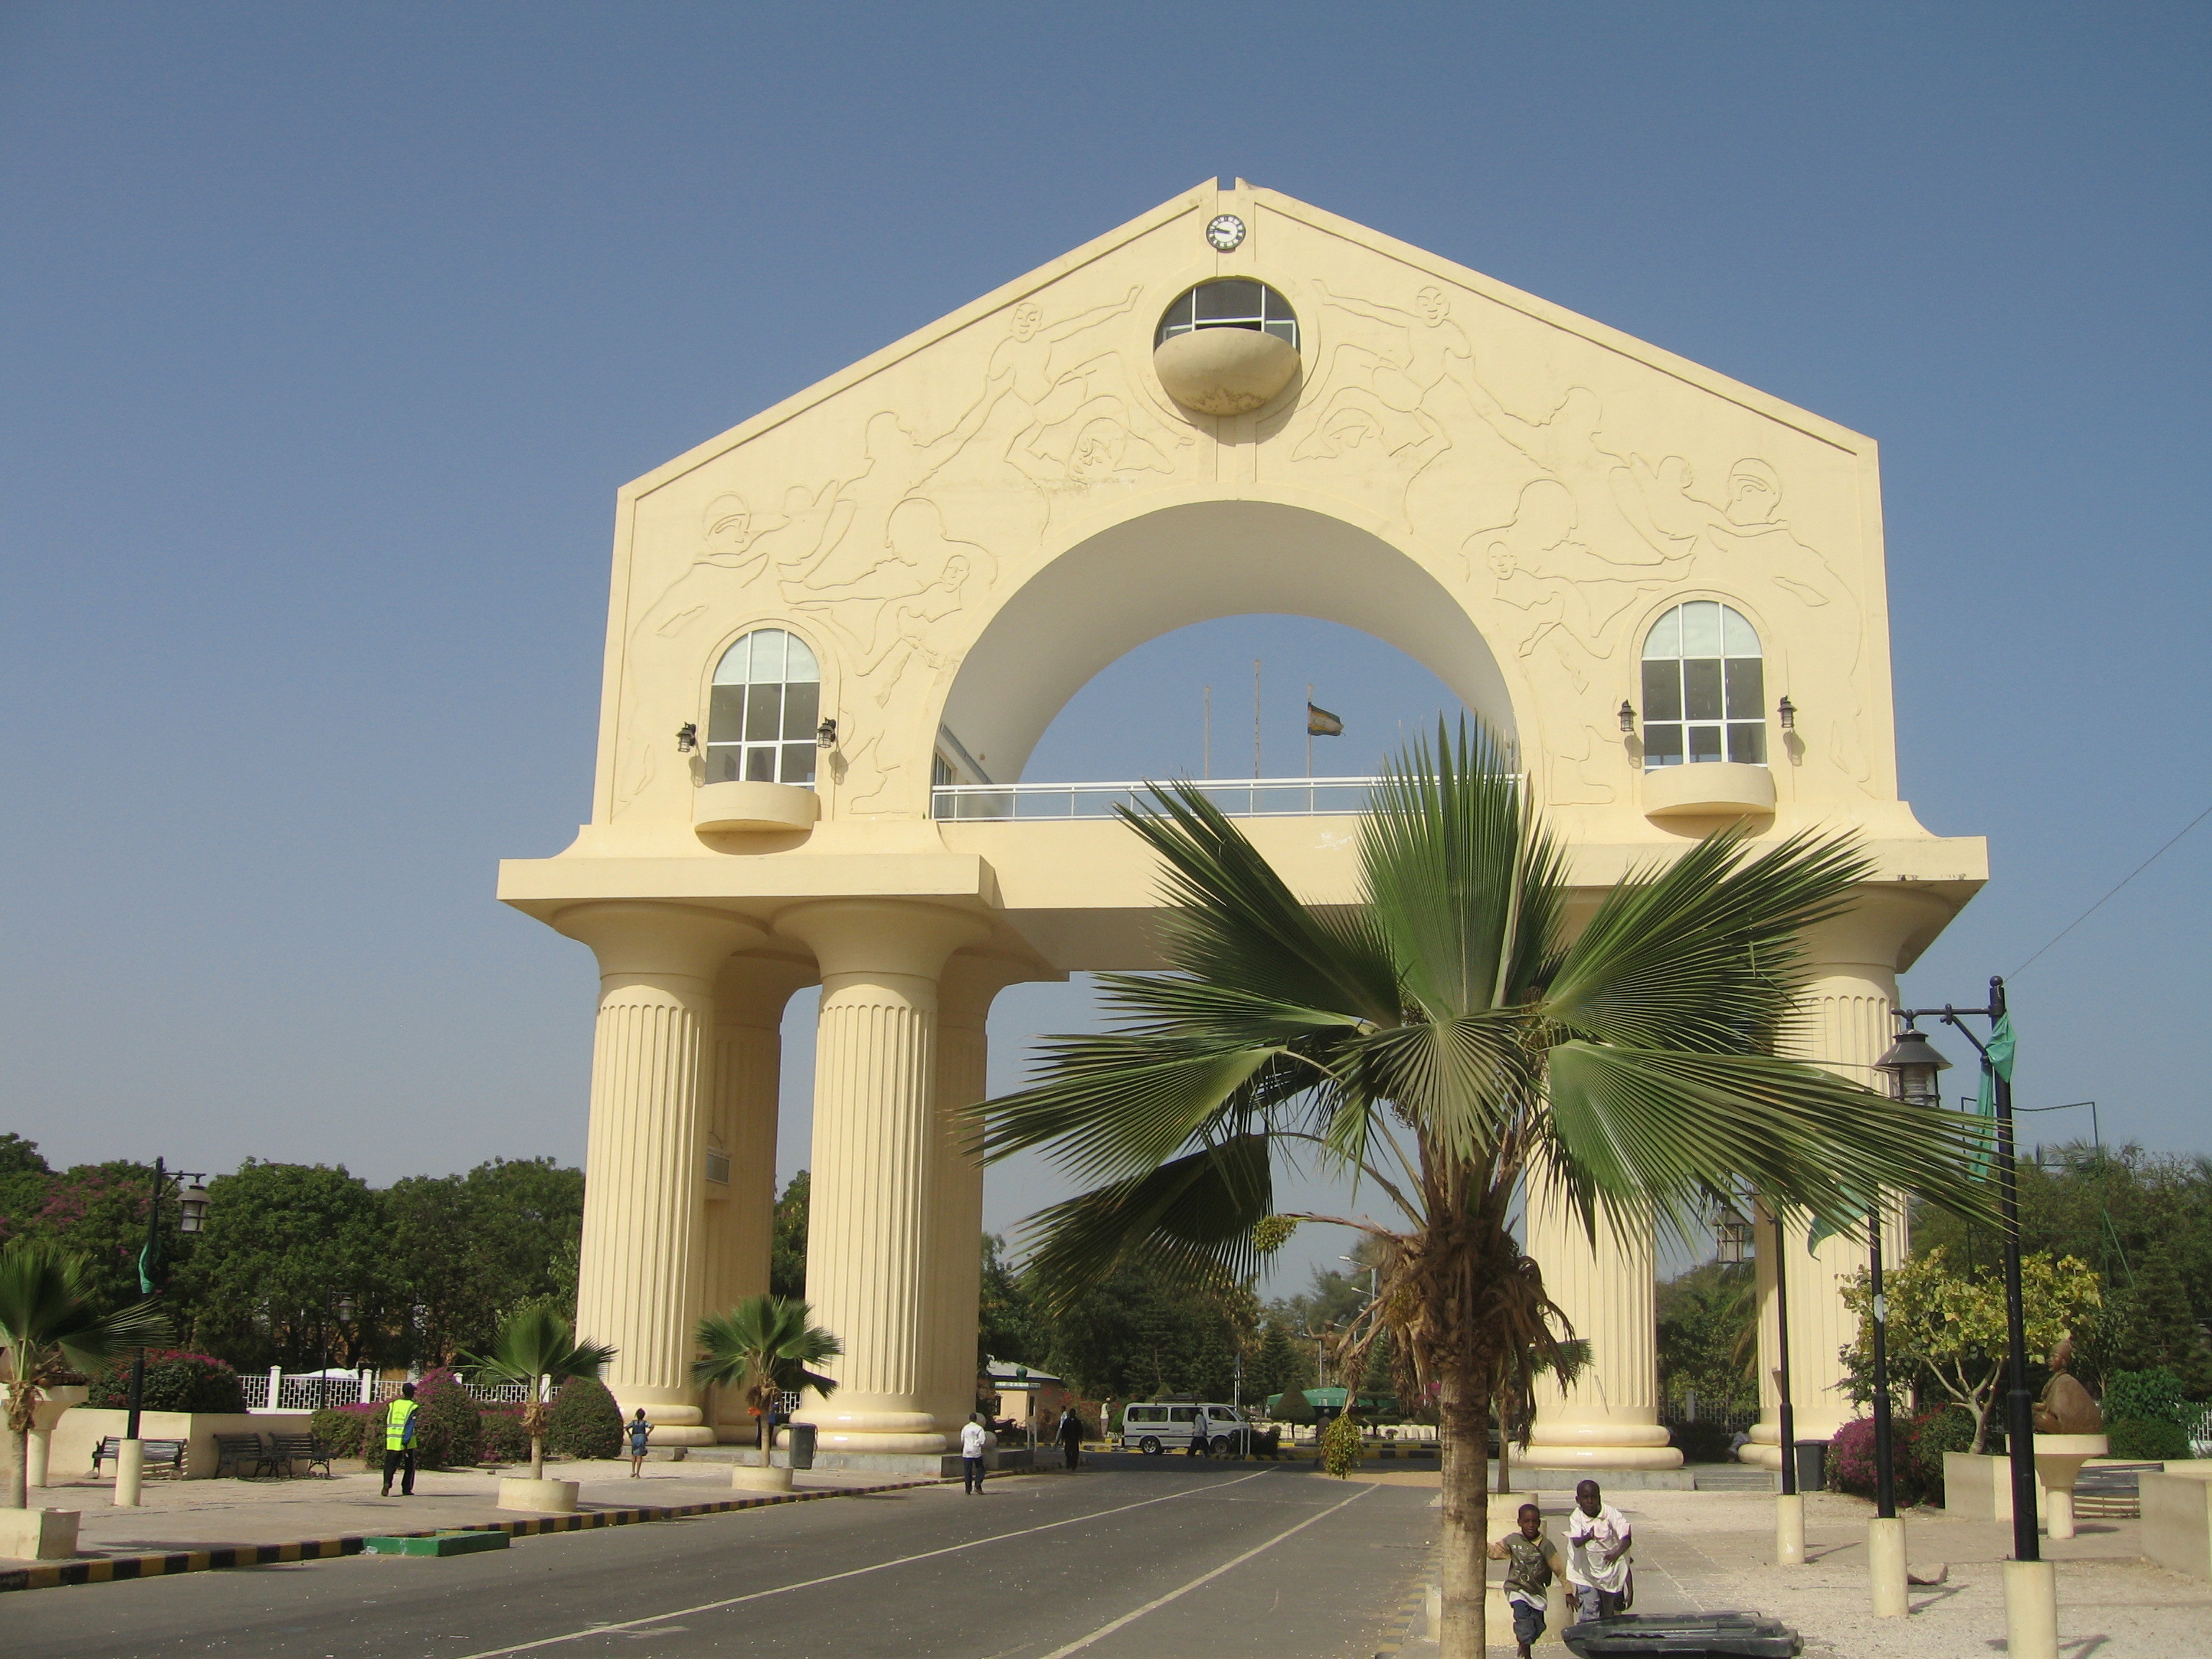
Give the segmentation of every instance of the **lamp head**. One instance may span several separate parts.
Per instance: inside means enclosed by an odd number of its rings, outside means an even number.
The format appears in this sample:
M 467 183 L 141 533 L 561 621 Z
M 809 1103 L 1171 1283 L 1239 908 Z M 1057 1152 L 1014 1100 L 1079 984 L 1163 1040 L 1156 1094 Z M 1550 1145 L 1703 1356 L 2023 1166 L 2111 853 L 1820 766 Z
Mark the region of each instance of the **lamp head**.
M 1909 1027 L 1897 1037 L 1889 1048 L 1874 1065 L 1890 1079 L 1894 1097 L 1908 1103 L 1932 1107 L 1941 1099 L 1937 1075 L 1951 1065 L 1920 1030 Z

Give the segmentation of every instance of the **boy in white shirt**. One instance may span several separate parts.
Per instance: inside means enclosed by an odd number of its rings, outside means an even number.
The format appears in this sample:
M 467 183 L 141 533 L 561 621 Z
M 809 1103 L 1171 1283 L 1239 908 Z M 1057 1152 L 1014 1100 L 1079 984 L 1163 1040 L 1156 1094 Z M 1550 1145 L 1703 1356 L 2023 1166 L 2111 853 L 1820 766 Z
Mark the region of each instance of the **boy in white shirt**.
M 1630 1558 L 1632 1530 L 1626 1516 L 1618 1508 L 1603 1503 L 1598 1483 L 1584 1480 L 1577 1486 L 1576 1506 L 1567 1527 L 1567 1578 L 1577 1599 L 1580 1618 L 1589 1620 L 1622 1614 L 1632 1601 L 1632 1576 Z
M 964 1493 L 980 1495 L 984 1479 L 985 1456 L 988 1446 L 988 1435 L 981 1424 L 972 1417 L 961 1429 L 961 1451 L 963 1464 Z

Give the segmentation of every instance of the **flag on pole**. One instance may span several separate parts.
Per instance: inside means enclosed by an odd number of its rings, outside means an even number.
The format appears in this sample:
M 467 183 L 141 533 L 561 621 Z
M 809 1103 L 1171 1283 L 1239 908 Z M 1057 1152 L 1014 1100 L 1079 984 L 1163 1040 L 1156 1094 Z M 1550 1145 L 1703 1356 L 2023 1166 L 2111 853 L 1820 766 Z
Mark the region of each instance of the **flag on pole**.
M 1309 702 L 1307 705 L 1307 736 L 1338 736 L 1343 734 L 1344 728 L 1342 720 L 1339 716 Z
M 1985 1147 L 1995 1146 L 1995 1081 L 2000 1074 L 2008 1084 L 2012 1080 L 2016 1041 L 2008 1012 L 2000 1016 L 1995 1024 L 1981 1069 L 1976 1115 L 1988 1122 L 1984 1133 Z M 1973 1160 L 1973 1174 L 1985 1177 L 1990 1172 L 1990 1152 L 1985 1151 Z

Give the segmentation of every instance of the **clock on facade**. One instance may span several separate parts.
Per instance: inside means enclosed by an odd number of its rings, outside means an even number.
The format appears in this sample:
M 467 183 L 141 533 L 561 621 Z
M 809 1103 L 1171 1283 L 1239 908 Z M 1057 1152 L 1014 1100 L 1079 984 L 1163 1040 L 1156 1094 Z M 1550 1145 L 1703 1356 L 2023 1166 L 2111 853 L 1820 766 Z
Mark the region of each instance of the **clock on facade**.
M 1226 252 L 1237 248 L 1245 238 L 1247 230 L 1243 221 L 1233 214 L 1221 214 L 1213 218 L 1206 227 L 1206 236 L 1210 245 L 1218 252 Z

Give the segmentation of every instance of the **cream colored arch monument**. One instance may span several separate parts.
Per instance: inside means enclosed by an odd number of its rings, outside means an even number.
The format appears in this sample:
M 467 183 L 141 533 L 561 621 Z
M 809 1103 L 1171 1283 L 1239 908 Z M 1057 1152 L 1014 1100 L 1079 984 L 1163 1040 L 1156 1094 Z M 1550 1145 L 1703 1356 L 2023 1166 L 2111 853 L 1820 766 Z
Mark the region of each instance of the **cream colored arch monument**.
M 674 459 L 620 492 L 592 818 L 559 856 L 502 864 L 500 897 L 592 947 L 601 971 L 580 1313 L 586 1332 L 619 1346 L 610 1383 L 678 1443 L 748 1432 L 688 1383 L 689 1330 L 701 1313 L 766 1285 L 781 1013 L 794 989 L 819 980 L 809 1297 L 846 1346 L 837 1395 L 805 1410 L 836 1457 L 937 1457 L 972 1405 L 981 1179 L 950 1123 L 983 1090 L 986 1016 L 1005 985 L 1153 962 L 1154 873 L 1137 843 L 1080 790 L 1021 783 L 1031 746 L 1073 690 L 1127 649 L 1170 628 L 1231 613 L 1292 611 L 1359 627 L 1407 651 L 1514 740 L 1592 890 L 1722 822 L 1777 837 L 1811 823 L 1855 827 L 1878 864 L 1856 911 L 1821 939 L 1808 1053 L 1861 1077 L 1883 1045 L 1895 979 L 1984 878 L 1983 843 L 1929 836 L 1897 797 L 1875 446 L 1861 435 L 1427 252 L 1243 181 L 1196 188 Z M 1674 1462 L 1656 1419 L 1649 1255 L 1593 1255 L 1552 1215 L 1534 1214 L 1530 1238 L 1595 1356 L 1583 1383 L 1542 1403 L 1534 1462 L 1620 1468 Z M 1352 801 L 1290 789 L 1224 797 L 1292 881 L 1316 901 L 1352 896 Z M 1850 1247 L 1787 1252 L 1801 1431 L 1820 1435 L 1841 1420 L 1835 1287 Z

